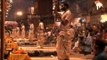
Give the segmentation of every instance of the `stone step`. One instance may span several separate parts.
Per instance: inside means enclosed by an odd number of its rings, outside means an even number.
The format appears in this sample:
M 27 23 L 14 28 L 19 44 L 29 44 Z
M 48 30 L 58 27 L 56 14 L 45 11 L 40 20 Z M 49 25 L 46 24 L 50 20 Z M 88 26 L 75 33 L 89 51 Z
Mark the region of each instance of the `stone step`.
M 46 57 L 57 56 L 56 49 L 55 47 L 44 47 L 43 49 L 39 48 L 38 48 L 35 46 L 30 47 L 32 46 L 21 46 L 19 47 L 27 51 L 28 51 L 28 55 L 31 57 Z M 72 52 L 71 57 L 76 57 L 74 58 L 79 57 L 83 57 L 84 59 L 84 57 L 88 59 L 90 59 L 94 56 L 92 55 L 83 56 L 85 55 L 81 53 L 76 53 L 72 51 L 70 52 Z
M 31 57 L 31 60 L 58 60 L 57 57 L 38 57 L 34 58 L 36 57 Z M 72 57 L 71 56 L 70 60 L 87 60 L 85 58 L 77 57 L 78 58 Z

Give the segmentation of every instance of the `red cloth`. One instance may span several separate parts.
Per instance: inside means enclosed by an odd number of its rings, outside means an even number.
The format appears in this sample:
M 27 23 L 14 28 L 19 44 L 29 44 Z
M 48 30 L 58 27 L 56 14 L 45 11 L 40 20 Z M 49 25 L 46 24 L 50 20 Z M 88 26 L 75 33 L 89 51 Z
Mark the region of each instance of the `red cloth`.
M 104 39 L 107 39 L 107 34 L 106 32 L 103 36 Z

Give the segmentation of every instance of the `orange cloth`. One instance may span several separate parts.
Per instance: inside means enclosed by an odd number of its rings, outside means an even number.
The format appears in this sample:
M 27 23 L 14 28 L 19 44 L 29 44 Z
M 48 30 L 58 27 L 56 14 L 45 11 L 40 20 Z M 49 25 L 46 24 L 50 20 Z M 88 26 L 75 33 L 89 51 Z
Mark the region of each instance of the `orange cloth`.
M 18 44 L 13 42 L 9 43 L 8 43 L 6 47 L 6 50 L 17 49 L 18 48 Z
M 18 44 L 14 42 L 12 37 L 8 36 L 6 37 L 5 37 L 6 49 L 7 50 L 17 49 L 18 48 Z
M 18 47 L 19 47 L 17 43 L 13 42 L 12 43 L 12 48 L 14 49 L 18 49 Z
M 29 56 L 26 54 L 10 54 L 10 55 L 7 60 L 31 60 Z
M 13 51 L 14 54 L 18 54 L 27 53 L 23 50 L 16 50 L 18 51 Z
M 8 36 L 6 37 L 5 38 L 5 42 L 10 43 L 13 41 L 13 38 L 9 36 Z

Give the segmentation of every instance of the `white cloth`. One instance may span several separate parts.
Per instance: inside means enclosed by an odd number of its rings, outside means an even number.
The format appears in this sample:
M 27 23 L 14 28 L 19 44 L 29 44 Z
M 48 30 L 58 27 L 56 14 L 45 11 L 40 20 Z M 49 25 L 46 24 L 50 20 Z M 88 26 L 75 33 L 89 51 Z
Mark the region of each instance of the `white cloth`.
M 73 17 L 73 16 L 70 10 L 68 10 L 62 14 L 61 18 L 62 20 L 66 20 L 71 21 Z

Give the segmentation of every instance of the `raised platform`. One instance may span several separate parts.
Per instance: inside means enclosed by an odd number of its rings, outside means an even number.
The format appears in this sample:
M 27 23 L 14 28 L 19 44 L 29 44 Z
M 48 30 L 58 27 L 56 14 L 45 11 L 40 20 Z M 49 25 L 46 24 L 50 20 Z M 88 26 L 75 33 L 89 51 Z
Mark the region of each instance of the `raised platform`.
M 35 47 L 19 47 L 27 51 L 29 55 L 29 56 L 34 57 L 46 57 L 57 56 L 56 49 L 55 47 L 45 47 L 42 49 Z M 71 50 L 72 54 L 71 57 L 84 57 L 84 55 L 83 54 L 75 53 L 72 51 Z
M 56 56 L 57 55 L 55 47 L 45 47 L 41 49 L 42 48 L 34 47 L 19 47 L 21 48 L 28 52 L 29 56 L 33 57 L 37 57 L 40 56 L 38 57 L 49 56 L 53 55 Z

